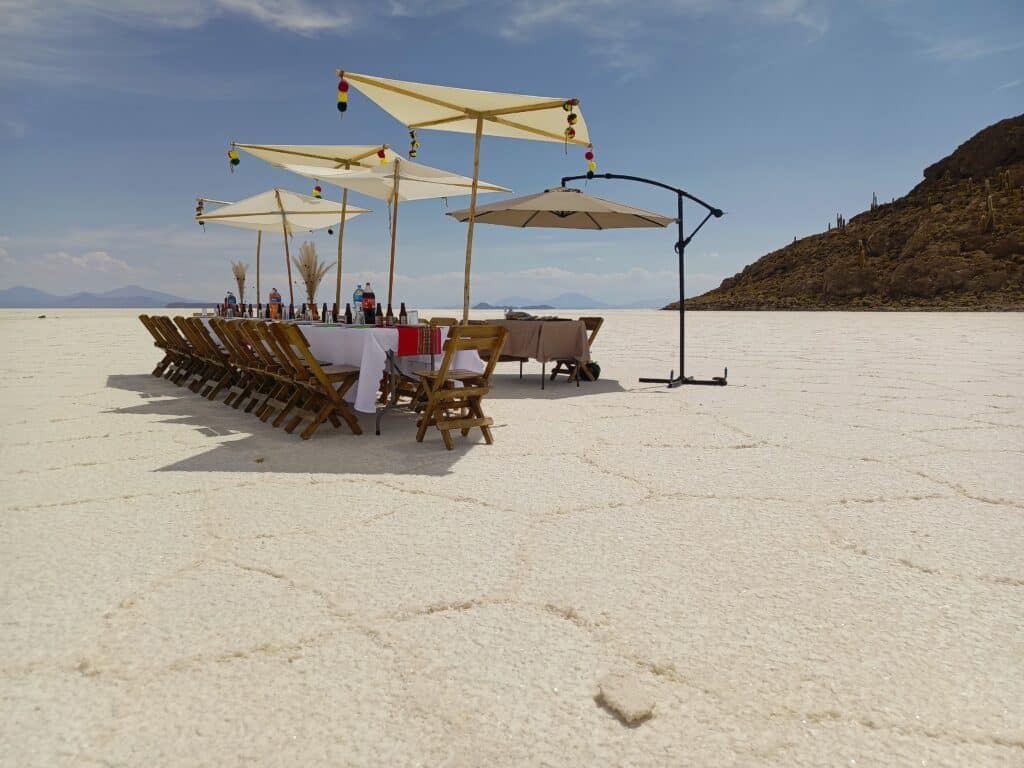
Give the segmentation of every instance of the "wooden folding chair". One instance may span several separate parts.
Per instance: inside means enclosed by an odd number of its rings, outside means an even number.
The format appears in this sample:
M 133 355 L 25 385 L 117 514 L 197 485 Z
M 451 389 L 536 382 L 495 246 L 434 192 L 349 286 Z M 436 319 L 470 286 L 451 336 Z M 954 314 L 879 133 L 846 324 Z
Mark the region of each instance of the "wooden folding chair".
M 282 362 L 274 340 L 268 340 L 269 333 L 263 320 L 248 319 L 237 321 L 237 333 L 247 341 L 247 350 L 259 361 L 258 369 L 262 375 L 260 385 L 253 393 L 256 402 L 253 412 L 261 421 L 266 422 L 277 412 L 278 418 L 273 422 L 273 426 L 279 426 L 283 418 L 299 388 L 289 366 Z
M 228 360 L 228 355 L 213 339 L 200 318 L 192 317 L 188 318 L 175 318 L 181 321 L 179 325 L 206 365 L 203 370 L 204 381 L 200 385 L 197 391 L 203 396 L 211 400 L 215 399 L 225 385 L 235 377 L 235 373 Z
M 302 404 L 294 408 L 296 415 L 286 427 L 286 431 L 292 432 L 305 417 L 310 422 L 299 436 L 308 440 L 325 420 L 330 420 L 335 427 L 340 427 L 339 417 L 346 422 L 353 434 L 361 434 L 362 430 L 354 413 L 343 397 L 358 380 L 360 368 L 348 365 L 322 365 L 312 352 L 304 335 L 298 326 L 286 323 L 275 323 L 268 326 L 278 341 L 279 347 L 292 367 L 292 371 L 299 385 L 305 389 L 307 396 Z
M 465 437 L 474 426 L 480 429 L 487 444 L 494 443 L 491 431 L 492 419 L 484 415 L 481 402 L 490 390 L 490 379 L 506 339 L 507 329 L 499 326 L 458 325 L 451 329 L 444 347 L 444 355 L 439 370 L 419 373 L 426 401 L 422 417 L 418 424 L 417 441 L 422 442 L 429 426 L 436 426 L 441 433 L 445 447 L 449 450 L 454 449 L 450 431 L 458 428 Z M 488 358 L 484 372 L 454 369 L 452 365 L 456 354 L 462 351 L 474 351 L 487 354 Z
M 596 380 L 587 365 L 581 365 L 579 360 L 559 359 L 550 375 L 550 380 L 554 381 L 558 374 L 567 374 L 569 383 L 576 381 L 578 387 L 581 375 L 591 382 Z M 583 323 L 588 333 L 587 344 L 590 351 L 598 333 L 602 326 L 604 321 L 603 317 L 582 317 L 578 319 Z
M 169 348 L 166 341 L 160 332 L 156 325 L 148 315 L 142 314 L 138 317 L 146 329 L 153 337 L 155 346 L 159 348 L 164 352 L 164 356 L 157 364 L 152 372 L 152 376 L 159 377 L 163 376 L 168 367 L 174 364 L 175 358 L 173 349 Z
M 204 367 L 205 363 L 191 344 L 181 333 L 173 321 L 165 316 L 158 316 L 152 318 L 167 342 L 175 351 L 181 361 L 167 378 L 179 386 L 191 386 L 199 376 L 199 371 Z
M 220 344 L 227 352 L 229 362 L 235 370 L 236 376 L 227 387 L 228 393 L 223 403 L 236 409 L 241 405 L 243 400 L 248 398 L 247 392 L 251 392 L 258 377 L 262 375 L 262 370 L 258 374 L 252 370 L 251 352 L 247 349 L 240 349 L 234 334 L 227 329 L 228 322 L 221 318 L 215 317 L 210 319 L 210 327 Z
M 270 374 L 245 334 L 239 321 L 230 321 L 220 318 L 215 318 L 210 321 L 214 331 L 224 342 L 242 375 L 229 389 L 229 393 L 224 403 L 237 410 L 244 405 L 244 412 L 249 413 L 258 408 L 276 385 L 276 381 Z
M 426 321 L 429 325 L 436 327 L 442 326 L 447 327 L 458 325 L 458 320 L 453 317 L 433 317 Z

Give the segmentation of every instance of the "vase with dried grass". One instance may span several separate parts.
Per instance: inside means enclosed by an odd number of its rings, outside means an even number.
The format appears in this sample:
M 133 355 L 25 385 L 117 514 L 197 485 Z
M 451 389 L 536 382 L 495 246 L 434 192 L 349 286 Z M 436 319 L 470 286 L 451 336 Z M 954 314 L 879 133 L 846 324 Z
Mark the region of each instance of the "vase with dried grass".
M 293 257 L 293 261 L 306 287 L 307 301 L 311 313 L 315 318 L 318 314 L 316 307 L 316 292 L 324 276 L 334 267 L 333 263 L 320 261 L 316 252 L 315 244 L 306 241 L 300 246 L 298 258 Z
M 245 302 L 244 291 L 245 293 L 245 283 L 247 271 L 247 264 L 240 261 L 232 261 L 232 270 L 238 289 L 238 293 L 237 297 L 239 305 L 243 305 Z

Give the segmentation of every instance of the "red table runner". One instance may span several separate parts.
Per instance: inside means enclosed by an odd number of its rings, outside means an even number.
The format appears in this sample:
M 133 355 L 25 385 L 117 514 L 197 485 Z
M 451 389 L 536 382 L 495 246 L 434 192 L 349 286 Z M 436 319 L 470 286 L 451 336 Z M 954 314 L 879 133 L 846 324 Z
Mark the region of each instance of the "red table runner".
M 397 353 L 398 357 L 418 355 L 441 354 L 441 328 L 423 325 L 417 326 L 397 326 L 399 338 Z

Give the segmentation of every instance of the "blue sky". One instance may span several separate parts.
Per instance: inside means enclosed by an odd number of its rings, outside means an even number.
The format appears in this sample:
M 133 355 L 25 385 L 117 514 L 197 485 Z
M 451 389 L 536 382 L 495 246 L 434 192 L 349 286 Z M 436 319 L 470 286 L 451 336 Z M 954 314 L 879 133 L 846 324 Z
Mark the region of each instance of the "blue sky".
M 383 0 L 373 3 L 338 0 L 5 0 L 0 6 L 0 289 L 22 283 L 59 293 L 113 288 L 130 282 L 195 298 L 219 297 L 231 284 L 229 260 L 253 260 L 255 234 L 211 225 L 203 231 L 191 221 L 195 195 L 237 200 L 276 185 L 308 193 L 312 184 L 246 156 L 232 175 L 224 156 L 230 140 L 264 143 L 388 143 L 404 153 L 409 140 L 403 127 L 355 91 L 344 121 L 335 110 L 336 68 L 417 81 L 581 99 L 601 170 L 651 176 L 683 187 L 728 211 L 725 218 L 709 223 L 688 249 L 688 294 L 700 293 L 794 237 L 821 231 L 837 211 L 850 216 L 866 208 L 874 192 L 882 201 L 908 192 L 924 169 L 985 125 L 1024 111 L 1024 3 L 896 0 L 655 0 L 635 3 L 571 0 Z M 474 301 L 519 294 L 541 299 L 570 289 L 612 302 L 667 299 L 674 295 L 675 269 L 671 231 L 564 232 L 479 226 L 474 257 Z M 397 294 L 415 306 L 460 304 L 465 232 L 438 200 L 404 204 L 400 217 Z M 586 170 L 581 151 L 543 142 L 484 139 L 480 176 L 524 195 L 556 185 L 562 176 Z M 384 275 L 388 251 L 387 214 L 375 199 L 351 198 L 376 213 L 351 221 L 346 238 L 345 289 Z M 419 161 L 466 174 L 471 171 L 472 137 L 422 130 Z M 628 182 L 593 181 L 589 192 L 671 214 L 672 196 Z M 263 286 L 285 285 L 281 239 L 266 237 Z M 337 241 L 324 233 L 294 240 L 312 239 L 323 255 L 332 256 Z

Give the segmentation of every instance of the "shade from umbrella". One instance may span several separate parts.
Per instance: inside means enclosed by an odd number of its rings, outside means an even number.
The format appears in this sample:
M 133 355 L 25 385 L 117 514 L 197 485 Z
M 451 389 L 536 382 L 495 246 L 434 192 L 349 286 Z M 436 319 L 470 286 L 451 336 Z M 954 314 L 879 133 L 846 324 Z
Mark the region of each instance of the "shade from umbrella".
M 371 168 L 386 164 L 400 157 L 385 144 L 373 145 L 273 145 L 242 143 L 235 142 L 231 145 L 278 167 L 284 167 L 288 163 L 302 163 L 307 167 L 319 169 L 324 172 L 338 169 Z M 335 303 L 340 304 L 345 225 L 348 190 L 344 190 L 342 198 L 342 213 L 340 218 L 337 249 L 336 294 Z
M 330 183 L 357 192 L 392 203 L 392 225 L 387 304 L 392 305 L 398 213 L 398 202 L 404 201 L 442 198 L 471 194 L 475 180 L 461 175 L 394 156 L 394 160 L 384 165 L 378 164 L 370 167 L 332 168 L 300 162 L 292 163 L 276 163 L 282 168 L 310 178 Z M 478 192 L 512 192 L 507 188 L 476 180 Z M 293 147 L 299 155 L 313 155 L 318 148 Z
M 586 194 L 571 188 L 554 188 L 538 194 L 505 200 L 475 209 L 475 220 L 480 223 L 524 228 L 533 227 L 600 230 L 609 229 L 666 227 L 675 222 L 674 218 Z M 447 214 L 465 223 L 471 215 L 468 208 Z
M 370 212 L 366 209 L 347 206 L 320 198 L 316 198 L 285 190 L 275 188 L 237 202 L 226 204 L 212 211 L 196 216 L 196 221 L 202 223 L 216 223 L 251 230 L 281 232 L 284 239 L 286 262 L 288 272 L 290 300 L 294 305 L 288 237 L 296 231 L 312 231 L 329 227 L 340 221 Z M 257 281 L 259 278 L 259 264 L 257 260 Z
M 474 90 L 375 77 L 337 69 L 336 74 L 413 130 L 426 129 L 475 134 L 473 176 L 468 221 L 464 285 L 463 321 L 468 321 L 474 217 L 478 187 L 480 146 L 483 135 L 517 138 L 590 146 L 589 133 L 576 100 Z M 572 124 L 568 125 L 569 114 L 574 116 Z

